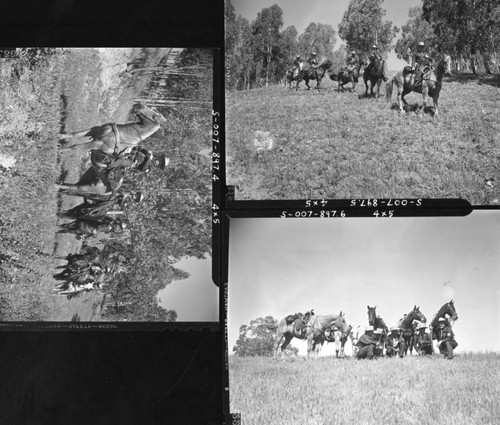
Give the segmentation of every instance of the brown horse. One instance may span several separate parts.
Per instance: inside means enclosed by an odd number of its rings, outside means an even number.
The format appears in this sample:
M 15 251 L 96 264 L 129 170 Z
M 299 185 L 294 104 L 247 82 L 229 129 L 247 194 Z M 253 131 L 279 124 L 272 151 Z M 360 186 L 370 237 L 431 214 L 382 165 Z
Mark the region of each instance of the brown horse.
M 63 149 L 99 149 L 106 153 L 119 152 L 126 148 L 135 146 L 159 130 L 160 124 L 166 122 L 166 119 L 159 113 L 140 103 L 133 106 L 133 111 L 137 116 L 140 121 L 123 124 L 116 124 L 110 123 L 93 127 L 89 129 L 75 132 L 60 134 L 61 142 L 64 145 L 67 139 L 75 137 L 85 137 L 87 141 L 83 143 L 79 143 L 69 146 L 63 146 Z
M 370 95 L 379 98 L 380 94 L 380 88 L 382 80 L 387 81 L 387 78 L 385 72 L 385 60 L 379 60 L 378 58 L 374 58 L 373 62 L 372 62 L 366 66 L 363 75 L 364 82 L 366 87 L 365 96 L 368 96 L 368 81 L 370 81 Z M 374 91 L 375 86 L 377 90 L 375 95 Z
M 122 184 L 127 171 L 132 170 L 148 172 L 150 167 L 154 165 L 161 169 L 165 168 L 169 161 L 164 155 L 155 155 L 150 151 L 143 148 L 132 148 L 129 153 L 126 151 L 119 154 L 104 154 L 99 150 L 95 149 L 90 151 L 92 165 L 83 175 L 77 183 L 69 183 L 58 185 L 58 188 L 70 195 L 82 197 L 97 200 L 109 200 L 115 195 Z
M 404 69 L 397 72 L 386 84 L 386 99 L 389 103 L 391 99 L 394 86 L 398 87 L 397 98 L 400 112 L 404 111 L 403 105 L 408 105 L 404 97 L 412 91 L 422 94 L 423 100 L 423 105 L 419 112 L 421 116 L 427 104 L 428 97 L 432 98 L 434 106 L 435 116 L 438 116 L 438 100 L 442 85 L 442 80 L 444 75 L 451 76 L 451 59 L 449 55 L 444 55 L 437 65 L 435 70 L 431 70 L 423 76 L 422 84 L 410 86 L 411 73 L 406 73 Z
M 322 347 L 325 341 L 330 340 L 332 332 L 334 335 L 337 330 L 343 333 L 347 332 L 347 324 L 344 316 L 341 311 L 339 315 L 334 315 L 318 316 L 316 315 L 312 316 L 307 325 L 307 357 L 309 358 L 312 354 L 317 358 L 321 347 Z M 335 338 L 337 338 L 336 334 Z
M 308 63 L 304 64 L 303 68 L 299 72 L 297 78 L 296 90 L 298 90 L 300 82 L 304 80 L 308 90 L 310 90 L 309 81 L 312 80 L 316 80 L 317 82 L 316 89 L 320 90 L 321 81 L 324 76 L 326 72 L 330 70 L 332 66 L 332 60 L 327 60 L 318 65 L 319 66 L 314 66 Z

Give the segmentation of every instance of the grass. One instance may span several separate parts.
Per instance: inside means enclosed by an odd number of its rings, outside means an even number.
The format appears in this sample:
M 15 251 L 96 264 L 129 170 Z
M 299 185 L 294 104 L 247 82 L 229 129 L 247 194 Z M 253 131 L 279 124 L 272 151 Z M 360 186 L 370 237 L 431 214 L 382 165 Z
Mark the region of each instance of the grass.
M 498 402 L 500 395 L 500 356 L 493 354 L 465 354 L 456 356 L 452 362 L 438 357 L 412 357 L 358 361 L 351 358 L 342 359 L 325 358 L 309 361 L 299 358 L 277 362 L 269 358 L 244 358 L 230 357 L 229 366 L 230 398 L 230 410 L 234 413 L 241 413 L 243 425 L 260 424 L 278 425 L 311 424 L 317 425 L 372 424 L 450 424 L 459 425 L 500 424 L 500 406 Z
M 2 190 L 2 201 L 0 205 L 0 236 L 1 240 L 0 297 L 1 302 L 0 319 L 21 320 L 34 320 L 42 318 L 48 313 L 49 305 L 46 289 L 53 281 L 52 274 L 54 239 L 56 228 L 57 193 L 53 183 L 58 178 L 56 142 L 60 118 L 60 91 L 61 83 L 57 76 L 62 72 L 64 57 L 55 54 L 47 62 L 30 67 L 19 62 L 5 60 L 0 63 L 0 104 L 3 112 L 0 125 L 0 147 L 2 154 L 16 161 L 14 167 L 0 168 L 0 183 Z
M 421 103 L 421 96 L 413 93 L 407 96 L 410 106 L 408 114 L 399 114 L 395 106 L 395 94 L 389 105 L 384 98 L 363 98 L 364 84 L 357 85 L 357 93 L 336 93 L 336 83 L 324 78 L 322 92 L 301 90 L 297 91 L 276 86 L 228 94 L 226 100 L 226 115 L 227 184 L 237 186 L 236 199 L 385 198 L 407 197 L 445 198 L 458 197 L 468 199 L 473 205 L 496 204 L 500 196 L 499 189 L 485 186 L 485 178 L 500 179 L 496 163 L 500 155 L 500 120 L 497 113 L 500 88 L 493 80 L 445 80 L 440 98 L 440 115 L 437 119 L 428 111 L 420 118 L 412 104 Z M 258 131 L 269 132 L 269 137 L 274 141 L 272 149 L 257 152 L 254 142 Z M 380 92 L 385 94 L 385 86 Z

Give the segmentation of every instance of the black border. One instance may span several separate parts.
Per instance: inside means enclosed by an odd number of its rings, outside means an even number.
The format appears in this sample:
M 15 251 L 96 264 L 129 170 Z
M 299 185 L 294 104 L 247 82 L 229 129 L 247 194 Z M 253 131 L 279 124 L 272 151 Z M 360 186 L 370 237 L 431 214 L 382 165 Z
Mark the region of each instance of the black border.
M 78 330 L 59 328 L 48 330 L 33 330 L 25 323 L 15 330 L 0 333 L 0 355 L 2 388 L 0 392 L 0 423 L 43 423 L 102 424 L 106 423 L 137 424 L 219 424 L 223 423 L 222 406 L 222 333 L 219 325 L 215 330 L 213 323 L 176 323 L 173 328 L 161 323 L 162 330 L 144 330 L 144 324 L 118 324 L 119 330 L 112 329 L 95 331 L 86 327 L 82 321 Z M 0 44 L 4 47 L 191 47 L 224 49 L 223 21 L 223 0 L 147 0 L 143 2 L 120 0 L 83 1 L 79 0 L 22 0 L 3 5 Z

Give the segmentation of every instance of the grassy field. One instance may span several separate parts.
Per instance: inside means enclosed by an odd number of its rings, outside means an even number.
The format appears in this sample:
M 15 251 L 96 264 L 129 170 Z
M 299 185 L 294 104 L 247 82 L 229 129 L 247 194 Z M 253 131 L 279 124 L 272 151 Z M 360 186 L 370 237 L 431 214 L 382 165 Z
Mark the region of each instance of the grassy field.
M 351 358 L 342 359 L 326 358 L 310 361 L 299 358 L 276 362 L 270 358 L 245 358 L 229 357 L 230 412 L 242 414 L 242 424 L 293 425 L 402 424 L 485 425 L 500 424 L 500 356 L 493 354 L 460 354 L 452 362 L 438 357 L 412 357 L 358 361 Z
M 356 93 L 338 93 L 336 83 L 327 78 L 323 80 L 321 92 L 304 90 L 303 82 L 299 91 L 277 86 L 231 93 L 226 96 L 226 120 L 227 184 L 236 186 L 236 199 L 242 199 L 380 198 L 413 197 L 440 198 L 461 197 L 476 205 L 497 204 L 500 197 L 500 185 L 492 188 L 484 184 L 487 178 L 500 179 L 497 162 L 500 157 L 500 83 L 498 79 L 482 79 L 465 76 L 457 76 L 444 80 L 439 102 L 440 118 L 433 118 L 430 107 L 421 118 L 416 111 L 416 103 L 422 104 L 422 97 L 414 92 L 406 97 L 410 105 L 408 113 L 399 115 L 394 92 L 391 104 L 384 99 L 364 98 L 364 83 L 358 84 Z M 385 85 L 380 91 L 385 95 Z

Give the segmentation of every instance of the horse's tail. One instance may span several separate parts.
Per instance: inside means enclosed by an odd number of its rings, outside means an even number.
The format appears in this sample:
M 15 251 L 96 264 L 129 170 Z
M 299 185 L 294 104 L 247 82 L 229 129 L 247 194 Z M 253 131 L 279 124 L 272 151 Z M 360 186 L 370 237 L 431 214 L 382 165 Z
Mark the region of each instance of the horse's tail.
M 386 101 L 389 102 L 391 101 L 392 94 L 394 82 L 394 77 L 393 77 L 389 79 L 386 84 Z

